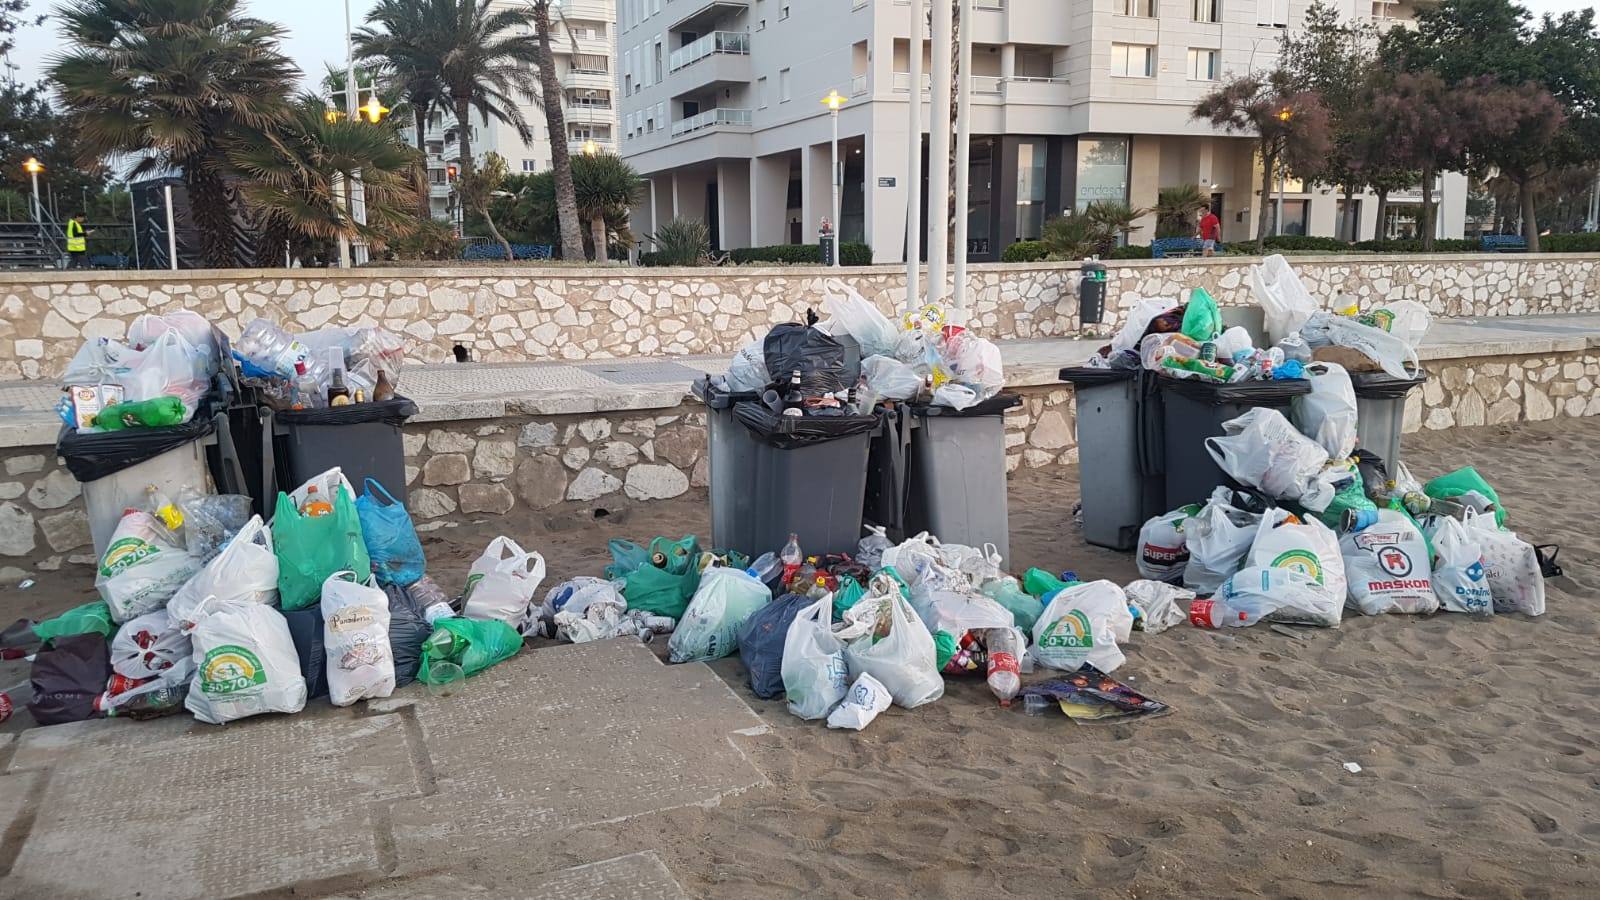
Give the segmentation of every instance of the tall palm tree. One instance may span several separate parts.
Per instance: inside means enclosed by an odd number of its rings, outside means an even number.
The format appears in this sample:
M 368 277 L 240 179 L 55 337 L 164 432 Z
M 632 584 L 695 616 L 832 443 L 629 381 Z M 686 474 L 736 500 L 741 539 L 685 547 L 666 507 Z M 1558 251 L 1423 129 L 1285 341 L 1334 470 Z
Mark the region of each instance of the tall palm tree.
M 304 247 L 342 239 L 382 243 L 383 236 L 401 233 L 415 220 L 411 203 L 414 172 L 421 159 L 403 143 L 393 129 L 335 115 L 326 103 L 313 95 L 301 95 L 294 107 L 292 116 L 272 130 L 247 133 L 228 149 L 227 160 L 243 179 L 239 191 L 246 204 L 260 213 L 270 235 Z M 346 193 L 358 172 L 363 185 L 366 205 L 366 223 L 355 221 Z
M 575 260 L 583 259 L 583 246 L 574 181 L 562 100 L 563 92 L 557 80 L 551 43 L 551 18 L 552 0 L 528 0 L 537 37 L 539 54 L 537 63 L 544 111 L 552 152 L 552 166 L 555 178 L 556 202 L 563 258 Z M 557 2 L 554 7 L 559 15 L 560 8 Z
M 450 32 L 459 5 L 451 0 L 380 0 L 367 17 L 368 22 L 378 27 L 362 27 L 354 33 L 354 48 L 359 58 L 381 62 L 393 87 L 409 107 L 414 121 L 415 145 L 419 153 L 426 153 L 427 123 L 433 109 L 448 105 L 442 82 L 443 40 Z M 428 184 L 423 176 L 418 183 L 418 212 L 424 219 L 431 215 Z
M 608 262 L 609 231 L 606 218 L 615 218 L 640 200 L 643 189 L 643 182 L 637 171 L 613 153 L 579 156 L 573 163 L 573 177 L 577 213 L 590 223 L 595 262 Z
M 279 49 L 280 26 L 242 15 L 242 0 L 70 0 L 57 11 L 68 47 L 51 61 L 50 74 L 78 127 L 78 156 L 87 166 L 119 153 L 142 157 L 132 176 L 181 169 L 207 265 L 228 266 L 238 263 L 231 204 L 225 182 L 227 142 L 242 129 L 269 131 L 289 118 L 288 90 L 299 71 Z
M 470 113 L 475 110 L 486 124 L 491 118 L 511 126 L 525 143 L 533 138 L 515 97 L 518 92 L 531 97 L 535 90 L 532 68 L 538 61 L 538 42 L 531 32 L 530 12 L 513 8 L 492 9 L 494 0 L 421 0 L 453 6 L 453 15 L 437 46 L 439 78 L 457 123 L 462 177 L 471 175 L 475 164 L 471 149 Z

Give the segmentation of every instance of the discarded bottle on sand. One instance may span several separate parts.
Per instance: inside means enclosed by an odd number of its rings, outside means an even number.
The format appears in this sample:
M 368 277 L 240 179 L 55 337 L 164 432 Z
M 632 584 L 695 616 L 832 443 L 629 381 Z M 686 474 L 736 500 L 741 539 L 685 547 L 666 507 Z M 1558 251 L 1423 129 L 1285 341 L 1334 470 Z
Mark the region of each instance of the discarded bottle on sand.
M 987 629 L 984 636 L 987 650 L 987 683 L 1002 707 L 1009 707 L 1021 688 L 1020 675 L 1020 660 L 1022 649 L 1018 633 L 1010 628 Z
M 1246 627 L 1255 624 L 1279 609 L 1280 605 L 1259 596 L 1244 594 L 1227 603 L 1219 600 L 1197 600 L 1191 603 L 1189 610 L 1189 619 L 1192 625 L 1203 628 Z

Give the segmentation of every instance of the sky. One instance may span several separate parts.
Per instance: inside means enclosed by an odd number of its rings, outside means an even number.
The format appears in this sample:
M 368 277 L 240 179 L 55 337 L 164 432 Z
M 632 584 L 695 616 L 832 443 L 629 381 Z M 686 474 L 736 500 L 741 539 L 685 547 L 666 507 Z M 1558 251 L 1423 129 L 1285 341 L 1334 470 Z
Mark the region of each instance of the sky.
M 246 5 L 252 14 L 283 24 L 288 30 L 284 48 L 305 73 L 310 74 L 309 83 L 319 82 L 326 62 L 342 64 L 345 58 L 343 5 L 327 0 L 254 0 Z M 59 39 L 55 27 L 48 19 L 43 26 L 27 28 L 19 33 L 9 63 L 17 67 L 15 78 L 21 81 L 34 81 L 42 78 L 48 59 L 55 51 Z M 1547 12 L 1556 13 L 1593 6 L 1595 0 L 1522 0 L 1522 4 L 1537 17 Z M 348 0 L 353 24 L 358 25 L 374 4 L 374 0 Z M 36 12 L 47 12 L 54 4 L 45 0 L 33 0 L 32 9 Z

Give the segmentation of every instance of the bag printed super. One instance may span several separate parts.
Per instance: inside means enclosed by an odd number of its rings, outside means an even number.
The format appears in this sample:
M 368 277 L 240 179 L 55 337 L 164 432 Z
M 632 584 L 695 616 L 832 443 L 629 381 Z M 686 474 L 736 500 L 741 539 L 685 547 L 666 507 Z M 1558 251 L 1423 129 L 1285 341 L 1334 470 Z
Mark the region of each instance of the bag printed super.
M 1141 576 L 1147 579 L 1175 583 L 1181 580 L 1190 558 L 1185 529 L 1187 522 L 1201 511 L 1199 505 L 1189 505 L 1152 518 L 1141 527 L 1137 550 L 1136 563 Z

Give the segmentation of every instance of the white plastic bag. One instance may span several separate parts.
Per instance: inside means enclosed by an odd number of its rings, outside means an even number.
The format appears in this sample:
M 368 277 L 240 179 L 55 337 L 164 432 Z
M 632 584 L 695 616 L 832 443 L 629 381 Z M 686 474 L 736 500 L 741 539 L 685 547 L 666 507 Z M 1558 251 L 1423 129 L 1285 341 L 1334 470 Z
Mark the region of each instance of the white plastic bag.
M 1318 310 L 1318 306 L 1286 259 L 1279 253 L 1266 258 L 1261 265 L 1249 267 L 1252 294 L 1264 312 L 1264 324 L 1270 342 L 1275 343 L 1300 329 L 1307 319 Z
M 1133 620 L 1124 591 L 1112 582 L 1102 580 L 1068 587 L 1058 592 L 1033 626 L 1033 646 L 1029 651 L 1036 664 L 1066 671 L 1075 671 L 1086 662 L 1103 671 L 1110 674 L 1126 660 L 1117 643 L 1130 640 Z
M 130 510 L 124 514 L 110 538 L 97 568 L 95 587 L 109 607 L 113 621 L 123 623 L 149 612 L 162 608 L 201 568 L 199 561 L 182 547 L 160 521 L 142 510 Z
M 1015 615 L 990 597 L 970 591 L 937 591 L 933 592 L 912 592 L 912 604 L 931 633 L 941 631 L 958 638 L 970 631 L 977 629 L 1015 627 Z
M 1380 509 L 1377 522 L 1360 531 L 1347 533 L 1340 538 L 1340 546 L 1349 587 L 1349 602 L 1367 616 L 1389 613 L 1410 614 L 1428 614 L 1437 611 L 1439 603 L 1435 593 L 1427 545 L 1421 533 L 1406 514 L 1391 509 Z
M 1231 502 L 1232 490 L 1220 485 L 1199 513 L 1187 521 L 1184 526 L 1189 558 L 1183 573 L 1183 585 L 1201 595 L 1208 596 L 1244 565 L 1262 516 L 1234 507 Z
M 1127 320 L 1114 337 L 1111 343 L 1112 357 L 1118 356 L 1125 352 L 1137 350 L 1151 321 L 1156 317 L 1180 304 L 1172 298 L 1146 298 L 1140 300 L 1129 314 Z
M 949 381 L 972 389 L 978 402 L 994 397 L 1004 386 L 1004 379 L 1001 353 L 996 345 L 972 332 L 962 330 L 942 339 L 940 343 L 940 365 Z M 942 403 L 937 389 L 934 398 L 935 405 Z M 945 404 L 959 409 L 966 407 Z
M 788 628 L 783 649 L 781 671 L 788 708 L 793 715 L 805 720 L 824 718 L 845 697 L 849 683 L 848 670 L 843 651 L 843 643 L 830 631 L 832 598 L 830 593 L 798 613 Z
M 1283 510 L 1270 510 L 1260 522 L 1247 559 L 1247 567 L 1285 569 L 1299 573 L 1315 584 L 1322 597 L 1312 624 L 1337 626 L 1346 598 L 1347 582 L 1338 539 L 1330 529 L 1314 518 L 1305 519 L 1299 524 L 1288 523 L 1290 514 Z M 1240 584 L 1252 583 L 1247 576 Z
M 913 593 L 943 591 L 964 591 L 972 587 L 969 579 L 958 570 L 946 563 L 936 539 L 926 532 L 922 532 L 883 552 L 881 558 L 881 567 L 893 567 Z
M 355 572 L 346 571 L 332 574 L 323 584 L 320 603 L 324 624 L 324 644 L 330 701 L 336 706 L 349 706 L 358 700 L 388 697 L 394 690 L 396 681 L 394 660 L 389 638 L 390 614 L 387 596 L 369 573 L 365 584 L 357 582 Z
M 1250 351 L 1254 349 L 1252 339 L 1248 331 L 1240 326 L 1233 326 L 1224 330 L 1215 340 L 1218 361 L 1232 361 L 1235 355 L 1242 351 Z
M 1186 620 L 1188 604 L 1197 597 L 1194 591 L 1176 587 L 1164 582 L 1149 580 L 1137 580 L 1125 586 L 1124 592 L 1130 604 L 1139 609 L 1142 630 L 1150 634 L 1157 634 Z
M 297 509 L 304 508 L 311 487 L 315 485 L 320 496 L 330 504 L 334 503 L 336 490 L 343 490 L 354 504 L 357 494 L 340 467 L 334 467 L 310 478 L 290 492 L 290 498 Z
M 197 313 L 190 310 L 178 310 L 164 315 L 144 314 L 137 316 L 129 326 L 126 339 L 128 344 L 136 348 L 151 346 L 163 333 L 175 332 L 184 338 L 190 345 L 208 356 L 207 362 L 209 371 L 215 373 L 217 366 L 215 355 L 217 351 L 209 321 Z
M 1461 522 L 1450 516 L 1432 516 L 1425 524 L 1425 530 L 1434 548 L 1433 588 L 1443 610 L 1474 615 L 1492 616 L 1495 612 L 1479 541 Z
M 1221 586 L 1210 601 L 1197 601 L 1191 605 L 1191 621 L 1199 627 L 1220 627 L 1225 623 L 1213 620 L 1225 609 L 1240 610 L 1267 610 L 1261 620 L 1283 623 L 1335 627 L 1339 625 L 1344 599 L 1332 597 L 1324 588 L 1297 569 L 1249 566 L 1234 574 Z
M 830 280 L 822 305 L 826 313 L 836 321 L 837 325 L 858 342 L 863 360 L 870 356 L 893 354 L 899 335 L 893 323 L 869 301 L 843 283 Z
M 951 381 L 936 387 L 932 395 L 932 404 L 942 406 L 957 410 L 963 410 L 975 405 L 981 400 L 978 393 L 969 386 Z
M 192 653 L 192 645 L 188 636 L 182 631 L 166 609 L 158 609 L 132 619 L 122 625 L 111 642 L 110 657 L 113 671 L 127 678 L 137 680 L 160 676 L 177 666 L 187 663 Z
M 305 707 L 307 689 L 287 624 L 281 612 L 258 603 L 228 603 L 209 596 L 200 603 L 199 621 L 191 633 L 196 671 L 186 701 L 186 708 L 199 720 L 215 725 L 270 712 L 297 713 Z
M 214 595 L 224 602 L 247 602 L 275 606 L 278 600 L 279 563 L 273 548 L 270 530 L 257 515 L 252 517 L 199 573 L 178 589 L 166 608 L 181 629 L 187 631 L 193 628 L 201 602 Z
M 750 615 L 772 600 L 771 592 L 764 583 L 744 570 L 730 567 L 715 567 L 705 571 L 694 594 L 668 644 L 670 662 L 677 663 L 717 659 L 730 655 L 738 649 L 737 634 Z
M 1310 510 L 1324 510 L 1332 499 L 1333 489 L 1318 478 L 1328 460 L 1328 454 L 1320 445 L 1303 435 L 1277 409 L 1256 406 L 1237 418 L 1223 422 L 1225 436 L 1205 438 L 1206 449 L 1220 468 L 1239 482 L 1259 490 L 1273 498 L 1299 501 Z
M 1348 458 L 1354 451 L 1357 441 L 1358 409 L 1352 381 L 1343 367 L 1334 363 L 1314 363 L 1305 369 L 1312 391 L 1308 394 L 1294 397 L 1291 405 L 1294 423 L 1298 430 L 1319 444 L 1333 461 Z
M 873 578 L 867 595 L 846 613 L 847 626 L 838 635 L 850 634 L 844 649 L 846 662 L 852 675 L 870 674 L 888 690 L 895 703 L 908 709 L 940 699 L 944 692 L 944 681 L 938 670 L 936 648 L 931 634 L 890 577 L 881 575 Z
M 765 390 L 771 381 L 765 362 L 764 347 L 764 340 L 755 340 L 748 344 L 736 354 L 731 363 L 727 374 L 729 390 L 736 393 L 743 392 L 760 392 Z
M 844 699 L 828 717 L 827 724 L 829 728 L 846 729 L 860 731 L 890 705 L 893 698 L 888 688 L 868 673 L 863 672 L 858 676 L 845 695 Z
M 1313 348 L 1330 345 L 1353 349 L 1377 363 L 1384 372 L 1397 379 L 1409 379 L 1413 374 L 1407 370 L 1418 368 L 1419 362 L 1415 349 L 1393 334 L 1361 323 L 1351 318 L 1324 313 L 1317 313 L 1309 318 L 1300 331 Z
M 545 575 L 545 563 L 540 553 L 526 552 L 512 539 L 501 536 L 493 539 L 470 568 L 463 597 L 462 617 L 486 620 L 498 620 L 519 629 L 524 628 L 529 617 L 532 598 Z
M 1415 351 L 1431 325 L 1431 315 L 1424 305 L 1414 300 L 1404 299 L 1387 303 L 1358 317 L 1359 321 L 1390 333 Z
M 1533 616 L 1543 615 L 1545 609 L 1545 587 L 1536 552 L 1531 544 L 1518 538 L 1515 533 L 1501 530 L 1496 524 L 1494 515 L 1477 513 L 1469 509 L 1465 512 L 1464 522 L 1471 536 L 1478 541 L 1495 612 L 1518 612 Z
M 1136 555 L 1137 568 L 1143 578 L 1176 583 L 1183 575 L 1191 556 L 1187 543 L 1187 520 L 1199 510 L 1191 505 L 1151 518 L 1140 529 Z
M 923 380 L 912 366 L 888 356 L 870 356 L 861 361 L 861 372 L 868 389 L 876 393 L 880 398 L 894 400 L 906 400 L 915 397 L 921 388 Z

